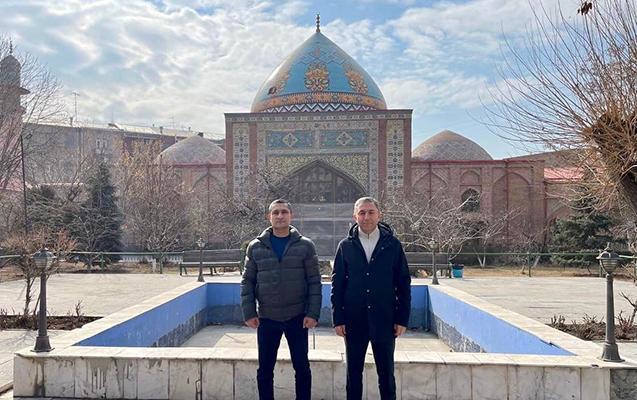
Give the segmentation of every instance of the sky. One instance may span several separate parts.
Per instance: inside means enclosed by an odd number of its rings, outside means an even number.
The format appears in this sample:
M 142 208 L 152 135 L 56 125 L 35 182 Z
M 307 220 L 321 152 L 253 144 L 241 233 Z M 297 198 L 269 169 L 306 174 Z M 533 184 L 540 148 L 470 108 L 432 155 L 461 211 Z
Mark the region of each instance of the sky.
M 522 151 L 489 130 L 485 125 L 485 106 L 492 105 L 490 92 L 503 82 L 499 71 L 511 54 L 506 42 L 517 50 L 523 50 L 525 38 L 539 0 L 475 0 L 471 1 L 399 0 L 82 0 L 0 0 L 0 33 L 12 39 L 17 52 L 28 51 L 45 63 L 63 84 L 62 94 L 72 114 L 77 92 L 78 119 L 99 123 L 116 122 L 130 124 L 164 126 L 223 133 L 225 112 L 249 112 L 254 96 L 265 79 L 282 61 L 314 32 L 316 12 L 321 13 L 321 31 L 360 63 L 379 85 L 390 109 L 413 109 L 412 142 L 414 147 L 438 132 L 448 129 L 468 137 L 482 146 L 495 158 L 519 155 Z M 562 0 L 562 11 L 574 14 L 578 3 L 574 0 Z M 545 8 L 554 7 L 558 0 L 542 0 Z

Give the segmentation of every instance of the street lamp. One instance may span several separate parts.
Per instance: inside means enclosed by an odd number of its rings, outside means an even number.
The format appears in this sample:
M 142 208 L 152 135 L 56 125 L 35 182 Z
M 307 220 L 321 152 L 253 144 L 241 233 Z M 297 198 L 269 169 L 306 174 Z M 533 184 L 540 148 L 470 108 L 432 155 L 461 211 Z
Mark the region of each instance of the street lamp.
M 36 267 L 41 271 L 40 282 L 40 306 L 38 328 L 38 334 L 33 352 L 50 352 L 52 349 L 47 331 L 46 283 L 47 278 L 46 273 L 52 264 L 54 259 L 53 254 L 43 247 L 40 251 L 32 256 Z
M 439 246 L 437 242 L 433 239 L 429 242 L 430 247 L 432 251 L 432 285 L 437 285 L 439 284 L 437 276 L 436 254 L 439 250 Z
M 619 264 L 619 258 L 618 254 L 612 251 L 610 247 L 610 242 L 605 249 L 597 258 L 602 267 L 606 272 L 607 289 L 606 296 L 606 339 L 603 345 L 603 352 L 600 358 L 604 361 L 615 362 L 620 362 L 624 361 L 620 357 L 615 339 L 614 308 L 613 277 L 613 273 Z
M 205 245 L 204 241 L 200 237 L 196 243 L 200 251 L 200 260 L 199 271 L 198 282 L 204 282 L 203 271 L 203 249 Z

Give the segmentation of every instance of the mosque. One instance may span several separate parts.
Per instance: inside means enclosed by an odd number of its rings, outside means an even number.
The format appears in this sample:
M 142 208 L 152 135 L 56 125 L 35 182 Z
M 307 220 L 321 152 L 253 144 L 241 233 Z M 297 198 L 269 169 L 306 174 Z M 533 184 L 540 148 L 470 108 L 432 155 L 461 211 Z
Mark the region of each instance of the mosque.
M 371 76 L 351 57 L 321 32 L 318 22 L 316 32 L 303 43 L 267 77 L 256 95 L 249 112 L 225 113 L 225 150 L 200 136 L 190 137 L 164 150 L 161 159 L 175 166 L 184 184 L 210 200 L 212 193 L 222 190 L 238 201 L 259 194 L 260 176 L 276 172 L 297 189 L 290 199 L 295 209 L 295 226 L 315 241 L 319 254 L 332 255 L 336 245 L 346 234 L 351 221 L 354 201 L 364 195 L 378 197 L 391 196 L 400 191 L 415 191 L 430 198 L 440 192 L 458 204 L 470 198 L 475 200 L 472 210 L 491 216 L 519 210 L 508 224 L 504 235 L 514 237 L 513 231 L 531 234 L 544 231 L 555 219 L 568 214 L 568 207 L 562 204 L 560 193 L 566 180 L 555 169 L 549 168 L 543 155 L 495 160 L 481 146 L 460 134 L 446 130 L 427 139 L 412 150 L 412 109 L 389 109 L 380 89 Z
M 294 207 L 296 227 L 315 241 L 320 256 L 332 256 L 337 244 L 346 234 L 352 220 L 353 202 L 363 195 L 386 199 L 399 193 L 410 192 L 430 198 L 443 194 L 446 199 L 459 205 L 471 198 L 470 212 L 478 212 L 489 218 L 510 215 L 502 236 L 508 240 L 545 232 L 556 219 L 569 214 L 569 207 L 563 203 L 561 194 L 572 180 L 572 170 L 554 165 L 551 153 L 495 160 L 480 145 L 457 133 L 445 130 L 427 139 L 412 150 L 412 109 L 389 109 L 380 89 L 371 76 L 352 58 L 321 32 L 318 22 L 316 32 L 303 43 L 268 76 L 257 93 L 249 112 L 225 114 L 225 138 L 197 132 L 173 132 L 167 136 L 162 127 L 142 130 L 110 124 L 106 127 L 78 126 L 55 127 L 54 132 L 61 133 L 70 156 L 58 157 L 70 163 L 75 156 L 90 151 L 96 154 L 117 156 L 123 149 L 120 142 L 160 140 L 166 148 L 158 159 L 173 166 L 185 188 L 192 191 L 210 209 L 221 193 L 237 201 L 263 197 L 263 178 L 275 174 L 293 189 L 290 200 Z M 20 65 L 11 53 L 0 62 L 0 109 L 3 115 L 14 116 L 8 121 L 21 121 L 20 97 L 29 93 L 20 87 Z M 0 184 L 0 190 L 18 190 L 18 185 L 9 181 Z M 36 132 L 42 135 L 53 133 L 48 125 L 41 125 Z

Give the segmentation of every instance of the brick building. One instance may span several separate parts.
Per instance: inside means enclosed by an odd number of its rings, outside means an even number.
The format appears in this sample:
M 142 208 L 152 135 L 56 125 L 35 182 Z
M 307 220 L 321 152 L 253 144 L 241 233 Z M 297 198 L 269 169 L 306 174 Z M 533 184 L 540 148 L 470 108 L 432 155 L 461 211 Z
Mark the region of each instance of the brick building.
M 460 205 L 469 195 L 479 198 L 478 210 L 488 215 L 496 215 L 519 209 L 506 228 L 509 237 L 514 229 L 538 233 L 546 228 L 551 218 L 568 212 L 554 193 L 560 182 L 546 180 L 547 169 L 543 159 L 511 159 L 495 160 L 478 144 L 454 132 L 444 130 L 420 144 L 412 151 L 412 109 L 389 109 L 379 88 L 371 77 L 360 65 L 318 30 L 275 69 L 257 92 L 250 112 L 226 114 L 225 164 L 221 160 L 219 151 L 213 151 L 215 157 L 207 158 L 197 152 L 190 167 L 185 155 L 176 163 L 188 184 L 225 189 L 230 196 L 239 199 L 259 193 L 259 175 L 273 173 L 286 176 L 289 183 L 297 189 L 290 200 L 295 204 L 296 225 L 305 234 L 313 238 L 321 254 L 329 256 L 349 228 L 354 200 L 363 195 L 380 196 L 414 188 L 431 196 L 441 191 Z M 220 171 L 225 172 L 225 179 L 220 179 Z

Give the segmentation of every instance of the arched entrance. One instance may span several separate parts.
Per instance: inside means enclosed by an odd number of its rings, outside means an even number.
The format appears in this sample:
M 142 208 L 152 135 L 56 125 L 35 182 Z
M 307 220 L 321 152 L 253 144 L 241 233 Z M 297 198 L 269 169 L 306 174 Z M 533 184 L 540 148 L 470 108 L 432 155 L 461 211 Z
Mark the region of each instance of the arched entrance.
M 352 215 L 354 202 L 359 198 L 365 195 L 365 190 L 358 183 L 341 171 L 320 160 L 312 163 L 292 173 L 290 183 L 294 189 L 291 198 L 294 209 L 295 217 L 293 223 L 303 235 L 310 237 L 315 243 L 320 259 L 333 259 L 337 244 L 347 235 L 350 225 L 353 221 Z
M 316 161 L 299 170 L 292 175 L 291 183 L 293 188 L 295 188 L 292 201 L 299 204 L 312 203 L 354 203 L 355 200 L 363 196 L 364 191 L 362 187 L 352 179 L 336 169 L 321 161 Z

